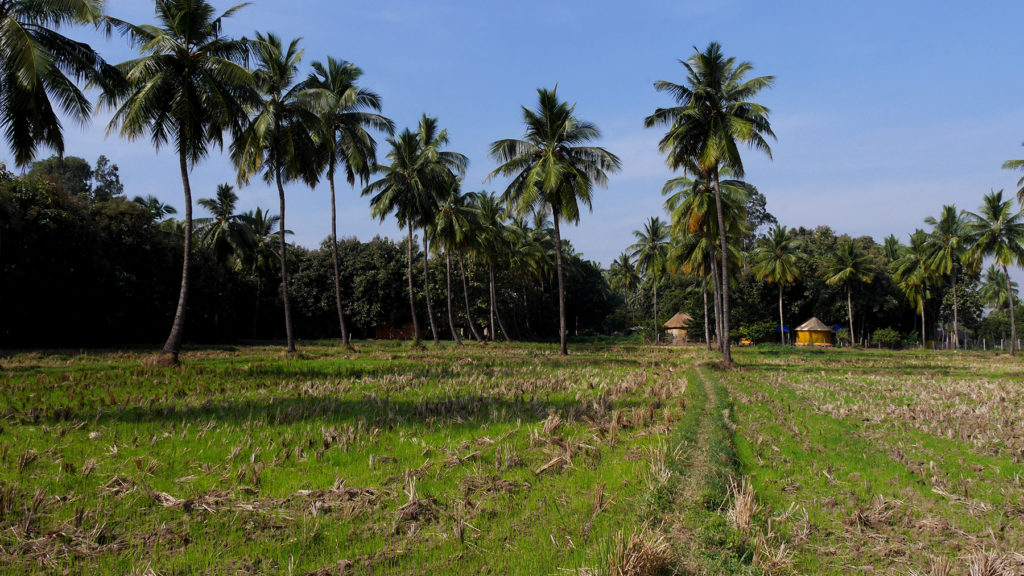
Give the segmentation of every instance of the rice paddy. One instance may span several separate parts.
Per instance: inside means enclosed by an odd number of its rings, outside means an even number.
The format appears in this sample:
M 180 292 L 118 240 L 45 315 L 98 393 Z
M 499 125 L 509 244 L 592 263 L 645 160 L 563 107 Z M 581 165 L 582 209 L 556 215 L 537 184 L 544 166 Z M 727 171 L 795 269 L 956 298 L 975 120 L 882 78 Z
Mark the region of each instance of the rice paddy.
M 101 574 L 920 574 L 1024 574 L 1024 385 L 1024 365 L 1002 355 L 755 348 L 736 351 L 737 367 L 722 371 L 702 349 L 611 343 L 578 344 L 566 360 L 551 346 L 527 344 L 426 348 L 379 342 L 358 343 L 354 353 L 327 342 L 305 344 L 299 356 L 285 357 L 275 347 L 238 347 L 190 349 L 179 368 L 153 367 L 144 352 L 22 353 L 4 355 L 0 401 L 0 573 Z

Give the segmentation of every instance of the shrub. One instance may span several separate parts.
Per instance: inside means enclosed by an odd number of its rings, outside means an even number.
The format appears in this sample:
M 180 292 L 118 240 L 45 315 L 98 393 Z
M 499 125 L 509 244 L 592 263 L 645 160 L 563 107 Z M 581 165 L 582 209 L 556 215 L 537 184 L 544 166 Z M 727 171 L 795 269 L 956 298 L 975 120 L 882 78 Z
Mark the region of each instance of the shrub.
M 759 322 L 746 325 L 739 329 L 741 336 L 747 338 L 755 343 L 768 342 L 773 342 L 777 340 L 778 329 L 776 324 L 772 322 Z
M 900 334 L 895 330 L 891 328 L 883 328 L 874 332 L 871 337 L 871 344 L 874 346 L 878 346 L 893 349 L 898 349 L 902 347 L 903 340 Z

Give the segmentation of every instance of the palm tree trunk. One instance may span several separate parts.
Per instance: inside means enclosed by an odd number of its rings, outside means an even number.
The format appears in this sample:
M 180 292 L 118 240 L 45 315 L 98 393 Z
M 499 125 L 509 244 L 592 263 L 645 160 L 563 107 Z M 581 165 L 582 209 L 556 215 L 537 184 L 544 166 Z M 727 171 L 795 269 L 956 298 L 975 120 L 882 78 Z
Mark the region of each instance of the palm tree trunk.
M 336 205 L 334 173 L 334 167 L 332 162 L 328 175 L 330 187 L 331 215 L 331 233 L 332 259 L 334 278 L 334 284 L 336 305 L 343 346 L 350 347 L 350 340 L 345 323 L 342 304 L 340 284 L 339 257 L 338 251 Z
M 714 173 L 714 187 L 716 203 L 716 209 L 720 235 L 721 248 L 721 276 L 722 318 L 721 322 L 722 328 L 722 350 L 724 364 L 732 364 L 731 351 L 731 346 L 729 334 L 729 307 L 728 284 L 729 277 L 728 267 L 727 231 L 725 226 L 724 215 L 719 182 L 719 174 L 716 166 Z
M 257 279 L 256 300 L 254 313 L 253 328 L 253 337 L 256 338 L 257 336 L 258 322 L 260 303 L 261 287 L 261 278 L 257 274 Z
M 490 288 L 491 292 L 492 310 L 493 316 L 497 319 L 497 323 L 502 335 L 506 342 L 511 342 L 501 319 L 497 304 L 496 291 L 496 285 L 493 264 L 489 264 Z
M 424 288 L 429 322 L 432 334 L 433 344 L 438 346 L 439 340 L 434 318 L 432 312 L 432 307 L 429 289 L 429 277 L 428 240 L 426 227 L 424 227 L 424 235 L 423 239 L 424 251 L 423 257 L 424 261 Z
M 285 197 L 279 168 L 275 168 L 275 177 L 279 195 L 280 210 L 279 231 L 281 270 L 281 287 L 284 306 L 284 311 L 287 345 L 287 353 L 294 353 L 296 350 L 292 327 L 288 287 L 286 247 L 287 247 L 285 236 Z
M 715 319 L 715 338 L 717 347 L 720 353 L 723 351 L 722 337 L 721 293 L 720 289 L 721 281 L 721 277 L 718 270 L 718 263 L 716 258 L 712 255 L 711 259 L 713 299 L 713 303 Z
M 472 320 L 470 307 L 469 303 L 467 283 L 463 257 L 460 252 L 459 259 L 460 269 L 462 281 L 466 316 L 466 321 L 475 340 L 478 342 L 482 341 L 482 340 Z
M 786 344 L 785 340 L 784 321 L 783 310 L 782 285 L 780 282 L 779 287 L 779 304 L 780 326 L 780 342 L 784 345 Z
M 189 286 L 192 221 L 192 202 L 187 160 L 185 153 L 182 149 L 179 153 L 179 162 L 185 200 L 185 214 L 182 275 L 176 312 L 170 333 L 160 355 L 160 362 L 171 365 L 177 365 L 185 324 Z
M 1011 330 L 1010 355 L 1013 356 L 1016 350 L 1017 336 L 1015 322 L 1015 311 L 1014 300 L 1011 282 L 1005 265 L 1001 265 L 1006 279 L 1008 299 L 1009 303 Z
M 953 333 L 952 337 L 954 349 L 959 349 L 958 320 L 958 308 L 956 276 L 956 271 L 954 266 L 951 275 L 952 279 L 953 297 L 953 309 L 954 314 L 953 319 Z
M 849 328 L 851 343 L 851 347 L 856 348 L 856 341 L 854 333 L 854 329 L 852 311 L 852 290 L 848 282 L 848 308 Z
M 708 319 L 709 314 L 708 305 L 707 277 L 705 275 L 702 279 L 703 306 L 704 316 L 704 327 L 706 346 L 708 351 L 712 351 L 712 347 L 710 337 L 710 329 Z
M 408 255 L 407 259 L 408 265 L 408 287 L 410 308 L 414 331 L 413 341 L 415 345 L 419 343 L 420 335 L 419 326 L 415 306 L 413 283 L 413 229 L 411 219 L 408 224 Z
M 921 312 L 922 330 L 922 349 L 926 348 L 926 339 L 925 316 L 925 309 L 924 305 L 923 298 L 919 296 L 919 303 Z
M 447 249 L 445 251 L 446 265 L 447 303 L 447 307 L 450 330 L 457 345 L 462 345 L 461 339 L 455 327 L 452 306 L 451 270 L 450 253 Z
M 491 268 L 491 264 L 488 262 L 488 290 L 489 312 L 489 319 L 490 323 L 489 328 L 489 340 L 493 342 L 496 341 L 495 312 L 495 294 L 493 274 L 490 273 Z
M 568 355 L 567 348 L 567 339 L 565 309 L 565 297 L 563 271 L 563 263 L 561 249 L 560 226 L 557 212 L 552 213 L 553 218 L 556 248 L 556 263 L 558 282 L 559 318 L 560 354 L 564 356 Z
M 654 319 L 654 341 L 656 345 L 659 343 L 659 332 L 658 321 L 657 298 L 657 280 L 655 280 L 654 286 L 653 297 Z

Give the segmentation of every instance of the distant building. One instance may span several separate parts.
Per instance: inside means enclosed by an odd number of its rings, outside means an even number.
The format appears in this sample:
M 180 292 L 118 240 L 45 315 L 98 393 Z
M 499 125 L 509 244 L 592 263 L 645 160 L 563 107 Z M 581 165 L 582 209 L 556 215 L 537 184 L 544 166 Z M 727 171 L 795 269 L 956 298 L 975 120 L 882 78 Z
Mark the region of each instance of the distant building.
M 795 330 L 797 335 L 796 346 L 833 346 L 833 329 L 825 324 L 815 317 L 812 318 L 799 326 Z
M 679 312 L 663 325 L 671 339 L 672 343 L 688 342 L 688 328 L 692 320 L 691 316 L 683 312 Z

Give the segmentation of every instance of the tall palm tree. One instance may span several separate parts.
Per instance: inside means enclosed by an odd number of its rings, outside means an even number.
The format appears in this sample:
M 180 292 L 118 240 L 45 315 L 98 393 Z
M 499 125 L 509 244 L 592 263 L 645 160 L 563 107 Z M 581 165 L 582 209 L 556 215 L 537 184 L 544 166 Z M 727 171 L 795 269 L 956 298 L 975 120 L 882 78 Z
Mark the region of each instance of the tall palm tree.
M 89 45 L 69 39 L 56 31 L 63 27 L 78 24 L 97 26 L 103 21 L 103 0 L 70 0 L 44 2 L 36 0 L 7 0 L 0 3 L 0 124 L 17 166 L 27 166 L 35 157 L 39 145 L 47 146 L 63 157 L 64 145 L 60 113 L 79 123 L 87 123 L 92 111 L 91 104 L 75 82 L 89 81 L 109 89 L 117 75 Z
M 603 148 L 585 145 L 601 136 L 597 126 L 574 116 L 575 105 L 559 101 L 556 89 L 538 89 L 539 102 L 536 109 L 521 108 L 526 129 L 524 139 L 506 139 L 492 142 L 489 154 L 500 165 L 488 175 L 488 180 L 499 175 L 512 178 L 501 199 L 515 214 L 522 215 L 532 211 L 551 215 L 554 226 L 558 283 L 560 324 L 560 354 L 567 355 L 564 276 L 560 228 L 561 222 L 579 223 L 581 204 L 591 209 L 594 186 L 606 187 L 608 174 L 620 170 L 621 163 L 618 157 Z
M 255 66 L 252 76 L 260 97 L 245 128 L 231 145 L 231 157 L 237 168 L 239 183 L 244 184 L 261 171 L 265 182 L 276 184 L 279 197 L 279 241 L 281 268 L 281 283 L 288 353 L 294 353 L 296 349 L 292 326 L 287 271 L 287 246 L 285 235 L 286 206 L 284 184 L 286 180 L 300 179 L 313 186 L 317 178 L 318 150 L 315 146 L 313 135 L 319 127 L 319 120 L 312 105 L 312 94 L 296 81 L 303 51 L 299 47 L 299 39 L 293 39 L 286 48 L 281 39 L 272 33 L 257 33 L 256 40 L 252 43 Z
M 464 175 L 469 160 L 462 154 L 440 149 L 450 141 L 446 130 L 437 130 L 437 119 L 423 115 L 416 133 L 407 128 L 397 135 L 386 139 L 391 148 L 387 155 L 389 164 L 375 166 L 374 172 L 381 175 L 379 179 L 368 184 L 362 191 L 362 196 L 371 196 L 371 214 L 382 221 L 388 214 L 394 213 L 399 225 L 408 229 L 408 281 L 410 308 L 415 332 L 414 339 L 418 344 L 420 335 L 413 286 L 413 231 L 415 226 L 427 228 L 426 216 L 436 213 L 437 191 L 449 189 L 453 177 Z
M 710 262 L 708 266 L 700 266 L 705 282 L 710 275 L 716 324 L 716 334 L 720 351 L 724 353 L 725 343 L 721 337 L 724 332 L 722 308 L 723 295 L 721 277 L 717 274 L 718 266 L 715 260 L 720 252 L 720 236 L 718 232 L 717 203 L 713 182 L 702 174 L 692 160 L 683 160 L 687 172 L 695 174 L 696 178 L 690 179 L 685 176 L 669 179 L 663 187 L 662 194 L 666 196 L 665 207 L 670 216 L 674 233 L 682 237 L 694 234 L 700 235 L 703 241 L 696 244 L 705 251 Z M 735 239 L 748 234 L 745 207 L 750 187 L 747 183 L 730 178 L 731 172 L 727 167 L 722 169 L 720 176 L 728 178 L 719 182 L 719 186 L 727 237 Z M 742 260 L 738 242 L 729 242 L 727 258 L 736 265 Z M 679 248 L 691 248 L 695 245 L 691 239 L 681 244 Z M 685 260 L 696 256 L 688 251 Z
M 788 229 L 784 226 L 777 225 L 767 236 L 759 238 L 751 255 L 751 269 L 757 280 L 776 284 L 778 286 L 779 298 L 780 341 L 785 344 L 785 335 L 783 311 L 783 285 L 795 282 L 800 276 L 800 262 L 806 258 L 806 254 L 802 250 L 802 244 L 799 239 L 790 235 Z
M 1024 159 L 1019 159 L 1017 160 L 1009 160 L 1003 163 L 1002 168 L 1011 170 L 1024 171 Z M 1016 195 L 1017 200 L 1020 205 L 1024 206 L 1024 176 L 1023 174 L 1017 183 L 1018 188 Z
M 834 252 L 825 263 L 825 278 L 828 285 L 844 284 L 847 289 L 849 327 L 851 346 L 856 346 L 856 342 L 852 310 L 852 286 L 854 282 L 870 283 L 875 275 L 869 258 L 850 240 L 844 238 L 839 241 Z
M 928 239 L 928 247 L 931 259 L 930 265 L 932 269 L 943 275 L 949 275 L 952 281 L 953 307 L 953 327 L 952 342 L 955 349 L 959 349 L 958 318 L 957 272 L 964 264 L 971 264 L 968 257 L 969 253 L 966 241 L 966 221 L 964 213 L 960 211 L 953 205 L 944 205 L 938 219 L 930 216 L 923 221 L 933 227 L 932 231 Z
M 444 252 L 446 267 L 447 307 L 450 330 L 457 345 L 462 345 L 461 339 L 455 326 L 452 302 L 451 275 L 451 250 L 459 251 L 472 229 L 473 216 L 472 211 L 467 202 L 467 196 L 461 192 L 461 179 L 452 179 L 452 188 L 440 204 L 433 224 L 430 229 L 431 233 L 435 240 L 435 246 Z M 467 305 L 467 322 L 469 320 Z
M 655 344 L 659 343 L 658 307 L 657 303 L 658 285 L 664 270 L 668 253 L 669 239 L 669 227 L 657 217 L 651 217 L 641 230 L 634 230 L 633 234 L 636 242 L 628 248 L 631 252 L 630 257 L 635 260 L 637 269 L 651 280 L 653 287 L 654 337 Z
M 498 308 L 495 266 L 509 251 L 504 211 L 499 200 L 494 193 L 481 191 L 473 194 L 472 201 L 475 214 L 475 224 L 473 246 L 478 256 L 484 259 L 488 266 L 490 325 L 489 335 L 492 341 L 496 340 L 495 319 L 505 341 L 510 341 Z
M 280 263 L 280 254 L 278 250 L 280 233 L 274 227 L 279 227 L 280 217 L 268 213 L 258 207 L 253 211 L 246 212 L 239 215 L 238 220 L 241 225 L 245 227 L 247 236 L 251 238 L 252 242 L 245 246 L 238 260 L 238 265 L 240 269 L 255 279 L 257 288 L 256 293 L 253 323 L 253 337 L 257 335 L 260 299 L 262 288 L 262 280 L 263 274 L 271 272 L 275 264 Z M 284 230 L 285 235 L 293 234 L 290 230 Z
M 170 333 L 161 353 L 161 362 L 177 364 L 185 323 L 190 273 L 192 223 L 192 201 L 189 177 L 190 169 L 207 156 L 212 145 L 223 146 L 223 132 L 238 129 L 245 116 L 245 107 L 253 102 L 252 77 L 243 65 L 249 53 L 249 43 L 244 40 L 234 40 L 222 34 L 222 21 L 244 7 L 238 4 L 218 16 L 207 0 L 162 0 L 155 3 L 156 25 L 135 25 L 115 19 L 108 19 L 112 26 L 122 31 L 142 55 L 116 67 L 126 80 L 105 91 L 100 98 L 101 105 L 116 108 L 107 132 L 120 128 L 120 134 L 131 141 L 147 135 L 157 149 L 170 143 L 177 151 L 185 201 L 184 244 L 181 286 L 175 316 Z
M 1024 266 L 1024 210 L 1013 212 L 1011 199 L 1003 200 L 1003 190 L 986 194 L 978 213 L 968 213 L 967 231 L 972 244 L 972 256 L 980 258 L 991 257 L 1001 269 L 1006 279 L 1007 291 L 1012 293 L 1007 266 L 1015 264 Z M 1011 338 L 1010 355 L 1016 352 L 1016 335 L 1014 298 L 1009 298 L 1009 307 L 1011 326 Z
M 1007 278 L 1005 274 L 993 263 L 985 270 L 978 293 L 983 304 L 992 307 L 993 311 L 1002 312 L 1008 308 L 1010 299 L 1017 300 L 1018 283 Z
M 739 62 L 722 54 L 720 43 L 713 42 L 702 52 L 697 52 L 681 63 L 688 72 L 683 85 L 660 80 L 654 84 L 656 90 L 670 93 L 679 105 L 671 108 L 660 108 L 645 119 L 645 127 L 668 126 L 667 132 L 659 144 L 659 149 L 668 155 L 667 162 L 672 169 L 683 168 L 693 163 L 714 188 L 721 246 L 728 246 L 727 231 L 719 181 L 721 169 L 728 166 L 736 178 L 742 178 L 745 172 L 737 143 L 744 143 L 772 157 L 766 137 L 774 137 L 768 118 L 769 109 L 750 100 L 760 91 L 771 86 L 774 80 L 772 76 L 745 78 L 753 68 L 749 62 Z M 728 250 L 721 251 L 722 335 L 724 362 L 731 363 L 731 350 L 729 341 Z
M 891 234 L 884 238 L 883 245 L 883 251 L 887 260 L 891 263 L 896 261 L 902 255 L 902 251 L 905 247 L 900 242 L 898 238 L 895 235 Z
M 631 323 L 632 321 L 632 307 L 631 303 L 634 299 L 639 285 L 639 275 L 628 252 L 622 252 L 611 264 L 607 273 L 608 284 L 611 289 L 623 295 L 631 314 Z
M 233 190 L 233 186 L 225 183 L 218 185 L 215 198 L 211 199 L 206 198 L 198 200 L 198 204 L 213 215 L 209 218 L 200 218 L 195 220 L 197 231 L 201 232 L 201 241 L 211 248 L 216 256 L 223 260 L 233 254 L 237 255 L 243 252 L 252 241 L 248 228 L 240 222 L 240 215 L 235 213 L 238 197 Z
M 335 187 L 335 172 L 341 167 L 350 186 L 354 186 L 357 177 L 364 186 L 369 180 L 376 162 L 376 143 L 369 130 L 378 130 L 391 135 L 394 131 L 393 122 L 381 115 L 381 99 L 376 93 L 358 86 L 357 83 L 363 72 L 352 63 L 328 57 L 326 63 L 313 61 L 311 73 L 305 83 L 305 88 L 319 92 L 318 113 L 321 120 L 320 130 L 317 136 L 317 144 L 322 150 L 322 157 L 326 163 L 326 175 L 330 186 L 332 259 L 336 305 L 343 345 L 351 346 L 342 307 L 337 239 L 337 221 Z
M 919 228 L 915 233 L 910 236 L 910 245 L 906 247 L 899 244 L 898 257 L 890 261 L 890 271 L 898 287 L 915 307 L 921 318 L 921 327 L 922 347 L 926 346 L 927 339 L 926 335 L 925 302 L 930 296 L 929 287 L 934 283 L 936 270 L 929 235 Z

